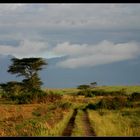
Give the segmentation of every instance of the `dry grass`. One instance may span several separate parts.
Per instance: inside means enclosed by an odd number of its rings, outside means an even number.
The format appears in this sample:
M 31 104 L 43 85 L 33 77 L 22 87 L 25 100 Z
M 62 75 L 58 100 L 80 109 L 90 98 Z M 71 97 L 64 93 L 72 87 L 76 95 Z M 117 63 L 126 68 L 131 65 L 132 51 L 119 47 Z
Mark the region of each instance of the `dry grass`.
M 0 105 L 0 110 L 1 114 L 0 121 L 0 136 L 48 136 L 46 135 L 53 136 L 60 136 L 70 117 L 72 113 L 70 110 L 64 110 L 60 108 L 54 107 L 54 109 L 50 110 L 49 111 L 50 106 L 54 106 L 54 103 L 38 104 L 29 104 L 17 105 L 11 104 L 7 102 L 2 102 Z M 139 136 L 140 134 L 140 112 L 139 108 L 137 109 L 126 109 L 115 111 L 104 110 L 98 111 L 89 110 L 89 115 L 92 125 L 94 128 L 97 135 L 98 136 Z M 67 101 L 72 103 L 73 107 L 81 108 L 85 106 L 86 104 L 91 103 L 95 103 L 97 102 L 102 98 L 104 97 L 100 96 L 96 96 L 92 98 L 81 96 L 77 96 L 70 94 L 79 91 L 75 88 L 71 89 L 72 88 L 68 89 L 48 89 L 46 90 L 51 90 L 63 94 L 63 96 L 60 102 L 63 101 L 67 102 Z M 120 86 L 116 87 L 116 86 L 111 87 L 107 86 L 109 87 L 98 87 L 94 89 L 97 89 L 102 88 L 107 91 L 112 90 L 117 90 L 117 91 L 123 88 L 127 88 L 126 90 L 129 94 L 135 91 L 140 91 L 140 87 L 138 86 L 134 86 L 128 87 Z M 83 135 L 82 128 L 81 113 L 80 111 L 76 118 L 76 122 L 77 124 L 76 128 L 78 131 L 73 133 L 73 135 L 79 135 L 77 136 Z M 108 98 L 112 98 L 110 97 L 105 97 Z
M 47 92 L 53 91 L 53 92 L 61 94 L 66 94 L 70 95 L 74 93 L 76 93 L 80 90 L 76 88 L 45 88 L 42 90 L 45 90 Z
M 51 135 L 54 129 L 56 133 L 56 128 L 60 128 L 59 127 L 55 125 L 62 120 L 63 120 L 66 115 L 67 117 L 68 110 L 62 110 L 61 108 L 57 108 L 57 107 L 51 110 L 47 109 L 50 108 L 48 107 L 53 105 L 53 103 L 51 104 L 37 104 L 19 105 L 1 105 L 0 108 L 1 115 L 0 120 L 0 136 L 35 136 L 43 134 L 44 129 L 45 127 L 45 132 L 47 131 L 46 135 L 48 132 L 48 128 L 51 133 Z
M 97 135 L 98 136 L 139 136 L 140 134 L 140 122 L 139 118 L 140 116 L 140 112 L 138 112 L 135 109 L 127 109 L 127 115 L 122 115 L 123 112 L 126 112 L 126 110 L 118 111 L 100 110 L 98 111 L 88 110 L 90 120 L 93 127 L 94 128 Z M 136 112 L 138 113 L 136 114 L 135 114 Z

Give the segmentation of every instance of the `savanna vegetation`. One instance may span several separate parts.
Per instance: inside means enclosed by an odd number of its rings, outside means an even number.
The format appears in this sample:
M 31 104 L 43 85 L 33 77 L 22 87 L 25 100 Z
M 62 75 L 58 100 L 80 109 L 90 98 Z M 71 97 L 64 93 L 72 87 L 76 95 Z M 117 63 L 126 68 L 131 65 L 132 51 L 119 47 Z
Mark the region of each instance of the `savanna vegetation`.
M 9 73 L 14 74 L 23 78 L 21 82 L 14 81 L 10 81 L 6 83 L 0 83 L 0 110 L 1 114 L 0 121 L 0 136 L 139 136 L 140 134 L 140 86 L 97 86 L 97 82 L 93 82 L 88 85 L 80 85 L 75 88 L 53 89 L 45 88 L 41 88 L 42 82 L 37 72 L 41 70 L 47 65 L 46 61 L 41 58 L 26 58 L 20 59 L 14 58 L 10 60 L 13 63 L 9 66 L 8 71 Z

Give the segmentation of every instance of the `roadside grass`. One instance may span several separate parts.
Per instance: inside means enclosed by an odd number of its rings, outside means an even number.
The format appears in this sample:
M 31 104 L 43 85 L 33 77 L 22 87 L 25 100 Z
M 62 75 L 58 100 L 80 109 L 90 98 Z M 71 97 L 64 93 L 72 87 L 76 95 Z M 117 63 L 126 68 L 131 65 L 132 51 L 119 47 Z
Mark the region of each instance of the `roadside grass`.
M 65 113 L 61 119 L 58 119 L 54 118 L 55 120 L 55 122 L 53 122 L 53 125 L 48 123 L 50 120 L 49 116 L 47 120 L 47 118 L 43 119 L 34 119 L 30 120 L 19 126 L 17 127 L 22 131 L 17 131 L 19 132 L 18 135 L 20 134 L 22 136 L 61 136 L 73 112 L 73 110 L 70 110 L 66 112 Z M 54 117 L 52 114 L 51 117 Z
M 52 136 L 61 135 L 62 132 L 70 117 L 72 113 L 69 103 L 61 103 L 60 106 L 56 107 L 52 107 L 58 105 L 53 103 L 51 104 L 38 104 L 18 105 L 10 105 L 8 104 L 4 105 L 4 104 L 0 106 L 1 115 L 0 122 L 0 136 L 48 136 L 46 135 Z
M 140 113 L 139 108 L 135 109 L 125 108 L 126 109 L 118 110 L 114 110 L 116 111 L 110 110 L 108 110 L 102 109 L 94 111 L 95 110 L 88 110 L 90 121 L 98 137 L 99 136 L 139 136 L 140 134 L 140 122 L 139 117 L 140 119 Z
M 46 132 L 45 135 L 50 136 L 62 136 L 62 134 L 68 123 L 73 113 L 73 109 L 71 109 L 69 113 L 68 111 L 67 115 L 66 113 L 62 120 L 57 123 L 52 129 L 48 129 L 50 130 Z M 42 132 L 40 135 L 43 136 Z

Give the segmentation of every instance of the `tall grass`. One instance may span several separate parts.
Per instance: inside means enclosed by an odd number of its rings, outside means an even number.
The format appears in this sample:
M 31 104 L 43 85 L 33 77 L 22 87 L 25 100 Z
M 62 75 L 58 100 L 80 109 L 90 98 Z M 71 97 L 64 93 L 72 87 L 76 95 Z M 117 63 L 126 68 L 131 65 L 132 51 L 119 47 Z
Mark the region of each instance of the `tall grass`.
M 135 112 L 133 108 L 133 110 L 129 109 L 127 109 L 127 115 L 121 115 L 126 111 L 115 111 L 103 110 L 104 109 L 96 111 L 90 110 L 88 110 L 90 121 L 98 137 L 99 136 L 139 136 L 140 134 L 140 122 L 139 118 L 140 116 L 140 112 L 138 112 L 134 115 L 133 113 Z M 136 121 L 137 119 L 137 123 Z
M 73 110 L 71 109 L 67 112 L 65 112 L 65 115 L 61 119 L 56 122 L 54 123 L 56 124 L 51 125 L 48 123 L 49 117 L 54 117 L 50 114 L 47 118 L 45 117 L 39 118 L 37 119 L 33 118 L 29 120 L 25 121 L 23 121 L 25 122 L 19 125 L 16 125 L 15 130 L 15 134 L 12 133 L 12 137 L 13 135 L 16 136 L 61 136 L 69 120 L 73 113 Z
M 72 95 L 78 92 L 80 90 L 76 88 L 50 88 L 44 89 L 46 88 L 42 89 L 47 92 L 53 91 L 53 92 L 63 95 L 61 94 L 66 95 L 67 94 L 68 95 Z
M 40 130 L 38 134 L 36 135 L 39 136 L 61 136 L 64 130 L 68 123 L 68 122 L 70 119 L 73 113 L 73 112 L 72 108 L 69 113 L 67 113 L 65 117 L 60 121 L 52 128 L 48 128 L 44 127 L 44 125 L 42 122 L 40 129 L 39 127 Z

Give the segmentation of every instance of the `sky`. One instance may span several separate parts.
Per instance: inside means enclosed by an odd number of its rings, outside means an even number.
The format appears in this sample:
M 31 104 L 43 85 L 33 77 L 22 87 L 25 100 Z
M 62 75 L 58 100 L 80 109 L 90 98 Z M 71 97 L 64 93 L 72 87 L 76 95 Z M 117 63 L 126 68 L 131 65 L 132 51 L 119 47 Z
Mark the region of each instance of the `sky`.
M 132 62 L 137 64 L 139 62 L 140 54 L 140 4 L 131 3 L 129 4 L 122 4 L 124 3 L 115 4 L 111 3 L 107 4 L 94 3 L 86 4 L 85 3 L 69 4 L 62 3 L 56 4 L 52 4 L 46 3 L 40 4 L 36 3 L 24 4 L 16 3 L 18 4 L 0 4 L 0 55 L 12 55 L 18 58 L 31 57 L 42 57 L 47 59 L 54 58 L 59 58 L 63 57 L 66 59 L 61 59 L 55 64 L 55 68 L 70 70 L 73 70 L 89 68 L 96 68 L 99 66 L 105 66 L 109 64 L 113 65 L 119 62 Z

